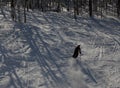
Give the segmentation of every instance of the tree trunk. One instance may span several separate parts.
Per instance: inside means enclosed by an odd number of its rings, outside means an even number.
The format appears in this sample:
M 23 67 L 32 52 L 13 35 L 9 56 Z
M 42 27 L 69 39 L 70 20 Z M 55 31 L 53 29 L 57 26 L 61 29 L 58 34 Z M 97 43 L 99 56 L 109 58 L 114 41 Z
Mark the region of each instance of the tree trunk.
M 89 0 L 89 15 L 91 18 L 93 14 L 92 13 L 92 0 Z
M 117 14 L 119 18 L 120 15 L 120 0 L 118 0 L 117 3 Z
M 26 12 L 27 2 L 28 1 L 24 0 L 24 21 L 26 24 Z
M 11 16 L 13 21 L 17 20 L 16 19 L 15 6 L 15 1 L 13 0 L 11 0 Z

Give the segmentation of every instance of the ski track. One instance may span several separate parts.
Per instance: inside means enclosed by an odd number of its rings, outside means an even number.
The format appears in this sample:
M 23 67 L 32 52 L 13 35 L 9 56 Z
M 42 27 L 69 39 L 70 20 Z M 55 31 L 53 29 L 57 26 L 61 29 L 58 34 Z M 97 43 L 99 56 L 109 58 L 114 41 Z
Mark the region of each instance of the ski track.
M 13 28 L 13 30 L 0 31 L 0 41 L 2 42 L 0 45 L 0 55 L 1 59 L 0 65 L 3 64 L 0 68 L 3 67 L 4 72 L 0 74 L 0 81 L 7 76 L 11 82 L 10 82 L 6 88 L 10 88 L 12 84 L 13 88 L 37 88 L 33 85 L 35 85 L 34 81 L 34 77 L 32 78 L 30 77 L 34 74 L 34 71 L 39 73 L 36 80 L 40 78 L 44 80 L 44 82 L 38 82 L 37 87 L 42 88 L 42 87 L 47 88 L 74 88 L 80 84 L 73 85 L 74 80 L 70 79 L 67 73 L 71 70 L 72 69 L 68 66 L 72 65 L 68 63 L 68 58 L 72 59 L 74 58 L 70 58 L 71 52 L 74 46 L 74 42 L 77 41 L 81 41 L 78 43 L 83 43 L 84 45 L 83 46 L 87 48 L 84 54 L 81 59 L 82 60 L 76 60 L 76 64 L 79 66 L 79 70 L 87 77 L 83 77 L 82 81 L 85 83 L 81 83 L 82 87 L 83 88 L 119 88 L 120 79 L 118 78 L 120 77 L 119 72 L 120 67 L 119 64 L 120 63 L 118 59 L 114 59 L 119 52 L 120 50 L 119 31 L 115 31 L 112 35 L 112 31 L 103 31 L 107 29 L 106 28 L 102 26 L 104 25 L 98 23 L 94 20 L 89 19 L 89 20 L 79 24 L 79 21 L 75 22 L 76 21 L 67 23 L 67 24 L 71 23 L 72 24 L 67 26 L 63 25 L 67 22 L 67 18 L 63 20 L 63 16 L 56 18 L 57 20 L 56 22 L 55 18 L 50 15 L 43 14 L 42 17 L 41 15 L 43 21 L 42 23 L 40 19 L 38 19 L 36 14 L 31 14 L 32 16 L 31 21 L 33 19 L 41 26 L 39 26 L 35 24 L 20 24 L 14 23 L 14 26 L 9 26 L 6 28 Z M 22 59 L 26 59 L 27 60 L 23 60 L 25 67 L 24 66 L 23 67 L 21 62 L 14 61 L 14 58 L 10 57 L 8 53 L 12 54 L 16 54 L 8 49 L 10 48 L 6 49 L 4 46 L 7 45 L 18 40 L 20 38 L 24 39 L 26 43 L 29 47 L 32 53 L 32 54 L 30 58 L 36 59 L 31 61 L 26 57 L 27 58 L 22 57 Z M 81 37 L 84 37 L 80 35 L 78 36 L 77 33 L 82 32 L 83 29 L 87 34 L 86 41 L 85 41 L 81 38 L 76 38 L 76 36 Z M 46 24 L 51 30 L 45 33 L 45 29 L 43 27 Z M 70 39 L 71 34 L 69 33 L 72 31 L 75 37 L 71 38 Z M 15 70 L 19 69 L 24 72 L 21 74 Z M 49 38 L 51 35 L 55 36 L 55 39 Z M 102 29 L 96 29 L 97 28 L 93 25 L 96 25 Z M 24 53 L 28 48 L 27 49 L 18 53 Z M 79 31 L 79 27 L 84 28 Z M 68 28 L 67 27 L 71 26 L 71 27 L 70 31 Z M 57 50 L 62 50 L 58 52 L 54 51 Z M 63 57 L 59 56 L 59 52 Z M 90 53 L 89 49 L 93 50 Z M 9 61 L 12 62 L 13 60 L 13 63 L 8 63 Z M 38 68 L 36 68 L 31 65 L 34 65 Z M 109 58 L 106 56 L 110 54 Z M 67 46 L 68 43 L 71 47 Z M 63 28 L 67 28 L 65 31 Z M 17 31 L 15 29 L 21 29 Z M 64 30 L 64 32 L 58 30 Z M 49 42 L 53 42 L 50 45 Z M 67 47 L 63 47 L 64 44 Z M 96 53 L 93 56 L 92 53 Z M 72 28 L 76 30 L 71 30 Z M 59 40 L 54 40 L 57 38 Z M 116 81 L 111 81 L 114 79 Z M 33 72 L 33 73 L 30 73 L 30 71 Z M 68 71 L 68 72 L 64 72 L 64 71 Z M 55 25 L 56 23 L 57 27 Z M 78 26 L 78 28 L 75 27 Z M 4 45 L 1 44 L 6 44 L 3 46 Z M 33 69 L 33 71 L 30 70 Z M 37 71 L 34 70 L 37 69 Z M 86 85 L 83 84 L 86 83 Z M 88 19 L 83 19 L 86 20 Z M 62 28 L 60 27 L 63 26 Z M 60 49 L 63 48 L 65 49 Z M 66 51 L 61 51 L 64 50 Z M 67 54 L 69 55 L 64 55 Z M 87 57 L 85 56 L 88 55 Z M 13 64 L 16 63 L 18 64 Z M 90 86 L 92 87 L 87 87 Z
M 77 63 L 80 67 L 82 72 L 88 76 L 93 82 L 97 84 L 97 80 L 96 79 L 94 75 L 93 77 L 92 69 L 90 69 L 90 66 L 87 66 L 89 65 L 78 60 L 76 60 Z
M 50 58 L 49 60 L 49 58 L 45 58 L 45 55 L 44 57 L 39 49 L 38 47 L 37 49 L 38 46 L 36 42 L 31 36 L 32 34 L 33 36 L 33 33 L 31 29 L 27 28 L 25 29 L 20 29 L 25 31 L 22 31 L 22 32 L 25 36 L 27 40 L 30 45 L 30 46 L 33 51 L 33 52 L 37 52 L 36 55 L 36 57 L 42 57 L 43 58 L 38 58 L 37 61 L 39 64 L 41 64 L 43 64 L 42 66 L 40 65 L 40 66 L 44 73 L 42 74 L 45 74 L 47 72 L 45 71 L 44 70 L 45 68 L 49 74 L 48 75 L 46 79 L 47 80 L 48 79 L 52 79 L 51 84 L 53 84 L 53 88 L 55 88 L 57 85 L 58 87 L 59 88 L 60 85 L 58 85 L 60 84 L 58 83 L 62 84 L 64 83 L 61 83 L 63 79 L 63 82 L 66 80 L 64 79 L 63 78 L 65 77 L 64 75 L 59 68 L 60 68 L 57 64 L 54 59 L 54 57 L 52 57 L 52 55 L 50 51 L 47 47 L 48 47 L 44 41 L 43 40 L 42 36 L 39 35 L 41 34 L 43 33 L 41 33 L 39 34 L 39 33 L 36 28 L 34 28 L 35 32 L 35 35 L 36 33 L 39 40 L 39 42 L 40 40 L 42 45 L 45 49 L 45 52 L 46 50 Z M 51 65 L 52 63 L 52 67 L 56 66 L 54 67 L 58 69 L 57 70 L 62 77 L 64 77 L 62 78 L 58 78 L 55 73 L 54 73 L 50 67 L 51 66 L 47 63 L 50 62 Z M 63 88 L 66 88 L 67 85 L 68 87 L 67 83 L 65 87 L 65 85 L 63 86 L 61 85 Z M 44 67 L 42 68 L 42 67 L 43 65 Z M 57 82 L 59 81 L 59 83 Z M 27 30 L 28 29 L 30 30 Z M 29 33 L 31 34 L 28 34 Z

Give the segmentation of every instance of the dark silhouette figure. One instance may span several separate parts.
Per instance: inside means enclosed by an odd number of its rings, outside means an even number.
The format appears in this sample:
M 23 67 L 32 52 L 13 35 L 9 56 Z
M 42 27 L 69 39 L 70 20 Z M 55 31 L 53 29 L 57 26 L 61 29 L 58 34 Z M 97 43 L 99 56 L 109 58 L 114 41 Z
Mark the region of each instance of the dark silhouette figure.
M 73 56 L 71 57 L 76 58 L 77 58 L 80 52 L 81 55 L 81 49 L 79 44 L 75 49 L 74 52 Z

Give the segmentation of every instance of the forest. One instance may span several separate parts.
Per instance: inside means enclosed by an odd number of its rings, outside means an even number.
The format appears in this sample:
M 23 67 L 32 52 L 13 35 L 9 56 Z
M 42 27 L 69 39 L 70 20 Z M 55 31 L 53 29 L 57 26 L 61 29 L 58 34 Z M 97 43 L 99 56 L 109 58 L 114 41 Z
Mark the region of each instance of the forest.
M 27 18 L 26 12 L 30 10 L 37 10 L 43 12 L 51 11 L 54 12 L 62 13 L 63 11 L 70 12 L 72 13 L 75 19 L 76 19 L 78 15 L 82 16 L 86 15 L 91 17 L 100 16 L 101 18 L 105 16 L 103 15 L 108 15 L 118 17 L 120 17 L 120 0 L 0 0 L 0 6 L 1 10 L 3 13 L 4 15 L 3 7 L 4 7 L 8 6 L 10 11 L 12 20 L 16 21 L 21 22 L 21 18 L 23 21 L 24 22 L 26 22 L 26 16 Z

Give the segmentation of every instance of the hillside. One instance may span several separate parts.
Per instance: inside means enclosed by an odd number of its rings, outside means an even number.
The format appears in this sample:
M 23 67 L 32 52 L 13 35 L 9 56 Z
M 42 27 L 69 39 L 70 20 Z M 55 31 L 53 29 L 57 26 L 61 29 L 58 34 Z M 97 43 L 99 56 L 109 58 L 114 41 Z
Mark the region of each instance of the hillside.
M 9 21 L 9 17 L 5 19 L 1 13 L 0 16 L 0 72 L 0 88 L 120 88 L 120 22 L 118 19 L 111 17 L 105 17 L 104 19 L 100 19 L 84 17 L 80 17 L 75 21 L 70 13 L 59 13 L 48 12 L 44 13 L 32 12 L 27 13 L 27 23 L 20 23 Z M 77 58 L 77 60 L 73 59 L 72 56 L 74 49 L 80 43 L 82 51 L 82 55 Z

